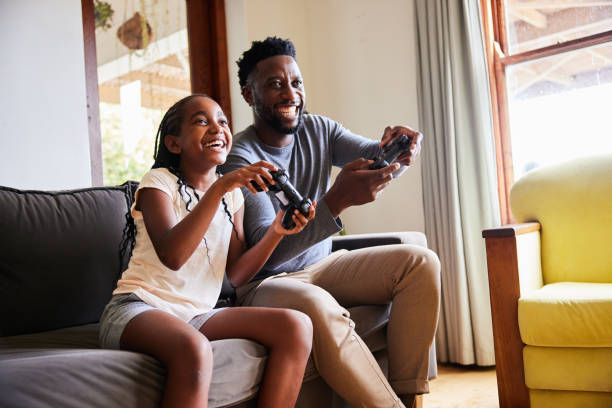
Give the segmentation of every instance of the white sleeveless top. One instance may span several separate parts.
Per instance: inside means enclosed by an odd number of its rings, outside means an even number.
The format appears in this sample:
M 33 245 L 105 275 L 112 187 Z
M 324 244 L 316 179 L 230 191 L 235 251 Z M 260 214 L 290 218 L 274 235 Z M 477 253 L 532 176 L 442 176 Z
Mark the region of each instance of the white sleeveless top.
M 141 211 L 135 210 L 135 203 L 131 209 L 136 228 L 136 241 L 128 267 L 123 273 L 113 294 L 134 293 L 147 303 L 186 321 L 200 314 L 210 311 L 214 306 L 219 296 L 224 276 L 230 240 L 233 228 L 221 202 L 204 237 L 195 251 L 183 266 L 178 271 L 173 271 L 162 264 L 157 255 L 145 227 Z M 152 169 L 145 174 L 136 193 L 136 198 L 141 188 L 155 188 L 164 192 L 171 198 L 177 220 L 182 220 L 188 213 L 185 202 L 191 197 L 190 210 L 199 202 L 190 188 L 183 192 L 184 200 L 178 190 L 177 177 L 164 168 Z M 229 212 L 233 215 L 243 204 L 244 200 L 240 189 L 236 189 L 224 196 Z M 204 192 L 196 190 L 200 198 L 204 196 Z

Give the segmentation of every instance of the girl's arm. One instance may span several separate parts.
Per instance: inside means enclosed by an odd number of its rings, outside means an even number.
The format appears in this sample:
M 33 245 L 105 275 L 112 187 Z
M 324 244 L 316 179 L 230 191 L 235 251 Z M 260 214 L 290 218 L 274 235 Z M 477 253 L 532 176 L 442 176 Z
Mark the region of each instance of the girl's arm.
M 149 236 L 160 260 L 166 267 L 175 270 L 180 269 L 193 253 L 200 243 L 210 224 L 219 206 L 224 194 L 237 188 L 245 186 L 255 192 L 257 192 L 249 182 L 254 179 L 266 192 L 266 188 L 263 178 L 267 179 L 273 184 L 273 180 L 267 169 L 276 169 L 270 163 L 260 162 L 231 172 L 214 182 L 190 213 L 179 222 L 176 218 L 171 200 L 167 194 L 154 188 L 143 188 L 139 193 L 136 204 L 138 209 L 142 212 L 145 225 Z
M 262 238 L 251 248 L 246 251 L 246 246 L 243 227 L 244 205 L 234 214 L 234 221 L 238 237 L 233 233 L 229 249 L 226 269 L 228 278 L 232 286 L 237 287 L 246 283 L 261 269 L 272 253 L 278 244 L 285 235 L 295 234 L 301 231 L 309 221 L 314 218 L 315 212 L 316 202 L 313 202 L 308 217 L 303 216 L 300 212 L 296 210 L 293 219 L 295 223 L 295 227 L 291 230 L 287 230 L 282 227 L 282 219 L 284 212 L 280 211 Z

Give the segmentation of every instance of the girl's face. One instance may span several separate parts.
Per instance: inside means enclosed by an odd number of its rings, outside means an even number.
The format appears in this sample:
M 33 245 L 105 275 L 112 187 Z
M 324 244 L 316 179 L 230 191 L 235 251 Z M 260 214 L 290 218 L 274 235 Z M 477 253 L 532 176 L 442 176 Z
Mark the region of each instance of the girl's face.
M 179 137 L 167 135 L 167 147 L 174 153 L 181 154 L 181 165 L 195 166 L 202 169 L 219 165 L 225 162 L 232 143 L 232 136 L 229 128 L 228 121 L 221 108 L 214 100 L 206 97 L 195 97 L 187 101 L 183 109 L 183 115 Z

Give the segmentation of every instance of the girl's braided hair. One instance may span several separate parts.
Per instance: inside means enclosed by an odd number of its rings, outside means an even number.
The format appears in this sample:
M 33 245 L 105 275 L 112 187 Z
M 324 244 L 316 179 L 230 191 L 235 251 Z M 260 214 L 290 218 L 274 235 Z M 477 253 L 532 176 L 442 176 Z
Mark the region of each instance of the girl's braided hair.
M 186 211 L 191 211 L 193 202 L 192 195 L 188 192 L 191 190 L 195 199 L 196 203 L 200 201 L 200 197 L 194 186 L 188 184 L 181 174 L 180 167 L 180 155 L 170 152 L 165 145 L 165 137 L 168 135 L 179 135 L 181 130 L 182 121 L 184 116 L 184 109 L 187 102 L 197 97 L 211 98 L 205 94 L 192 94 L 176 102 L 165 114 L 160 124 L 156 135 L 152 169 L 159 168 L 166 168 L 177 177 L 178 191 L 186 206 Z M 130 209 L 128 209 L 121 247 L 121 259 L 124 259 L 129 244 L 129 255 L 131 255 L 135 242 L 136 231 L 133 218 Z M 237 228 L 234 223 L 224 196 L 222 202 L 224 209 L 233 228 L 235 235 L 239 240 Z M 206 237 L 203 237 L 207 250 L 207 257 L 209 252 Z

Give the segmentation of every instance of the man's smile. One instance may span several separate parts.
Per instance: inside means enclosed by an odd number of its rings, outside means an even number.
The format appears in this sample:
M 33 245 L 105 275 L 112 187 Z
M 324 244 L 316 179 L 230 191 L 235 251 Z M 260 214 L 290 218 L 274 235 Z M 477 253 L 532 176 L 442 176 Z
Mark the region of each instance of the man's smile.
M 300 108 L 298 105 L 279 105 L 281 106 L 276 106 L 276 111 L 284 118 L 291 120 L 295 120 L 299 114 Z

